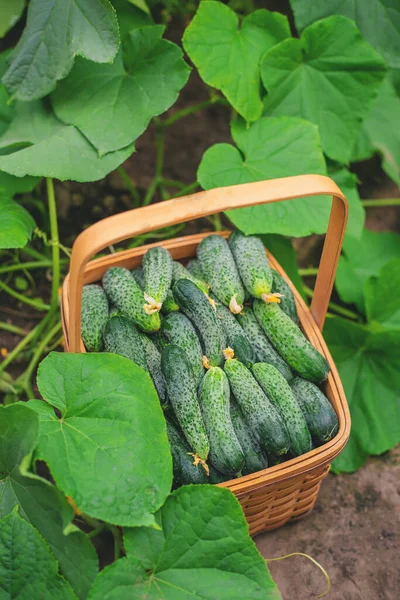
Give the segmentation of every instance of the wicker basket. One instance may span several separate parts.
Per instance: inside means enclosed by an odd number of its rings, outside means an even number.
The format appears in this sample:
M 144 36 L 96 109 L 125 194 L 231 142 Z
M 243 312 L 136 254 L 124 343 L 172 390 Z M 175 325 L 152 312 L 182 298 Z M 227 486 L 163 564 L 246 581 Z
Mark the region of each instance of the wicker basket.
M 343 449 L 348 439 L 350 430 L 350 417 L 347 403 L 339 376 L 321 333 L 333 284 L 347 219 L 347 201 L 335 183 L 327 177 L 316 175 L 306 175 L 215 189 L 133 210 L 107 218 L 91 226 L 78 236 L 73 246 L 70 271 L 65 280 L 62 291 L 61 310 L 66 350 L 70 352 L 86 352 L 80 336 L 81 286 L 100 280 L 104 272 L 111 266 L 122 266 L 131 269 L 139 265 L 143 255 L 151 245 L 144 246 L 91 260 L 94 255 L 110 245 L 139 234 L 217 213 L 225 210 L 304 197 L 325 195 L 333 197 L 332 208 L 311 306 L 309 309 L 274 257 L 267 252 L 271 265 L 287 279 L 295 297 L 302 329 L 307 337 L 329 362 L 331 370 L 324 390 L 335 410 L 339 421 L 339 430 L 335 438 L 324 445 L 296 458 L 256 473 L 220 484 L 233 492 L 241 503 L 252 535 L 279 527 L 291 519 L 303 518 L 312 510 L 323 478 L 327 475 L 330 463 Z M 185 261 L 195 256 L 197 246 L 207 233 L 166 240 L 162 245 L 169 250 L 174 258 Z M 225 238 L 230 232 L 222 232 Z

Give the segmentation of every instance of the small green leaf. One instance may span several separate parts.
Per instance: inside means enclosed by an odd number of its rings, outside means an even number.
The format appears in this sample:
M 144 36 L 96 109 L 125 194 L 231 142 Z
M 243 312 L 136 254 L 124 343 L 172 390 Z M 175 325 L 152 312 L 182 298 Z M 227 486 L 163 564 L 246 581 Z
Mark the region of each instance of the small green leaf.
M 294 12 L 296 27 L 300 31 L 315 21 L 331 15 L 342 15 L 355 21 L 361 33 L 365 38 L 386 60 L 389 66 L 400 67 L 400 5 L 392 0 L 289 0 Z
M 68 77 L 59 83 L 52 97 L 53 108 L 58 118 L 65 123 L 76 126 L 99 151 L 102 155 L 119 149 L 133 143 L 144 131 L 153 117 L 166 111 L 176 100 L 189 75 L 190 69 L 183 59 L 182 52 L 178 46 L 162 38 L 164 26 L 156 25 L 133 30 L 124 40 L 123 51 L 118 53 L 113 63 L 108 65 L 94 64 L 84 59 L 76 59 L 74 67 Z
M 203 156 L 198 171 L 198 179 L 202 187 L 206 189 L 263 180 L 310 173 L 326 174 L 325 162 L 320 146 L 317 127 L 307 121 L 290 117 L 278 118 L 262 118 L 247 127 L 242 119 L 234 121 L 231 126 L 231 134 L 238 147 L 227 144 L 217 144 L 209 148 Z M 295 236 L 302 236 L 326 231 L 330 210 L 329 199 L 318 197 L 291 201 L 228 211 L 226 213 L 235 226 L 247 234 L 274 233 Z
M 356 184 L 358 178 L 346 168 L 340 165 L 328 165 L 328 174 L 335 182 L 347 198 L 349 207 L 348 220 L 346 230 L 346 235 L 359 239 L 361 237 L 365 220 L 365 210 L 360 200 Z
M 133 600 L 144 598 L 171 600 L 201 599 L 215 600 L 279 600 L 281 596 L 267 569 L 265 562 L 248 533 L 248 527 L 239 503 L 230 491 L 207 485 L 182 487 L 169 497 L 157 516 L 159 530 L 144 528 L 124 529 L 124 540 L 127 557 L 108 567 L 99 575 L 89 596 L 90 600 L 127 597 Z
M 39 456 L 45 460 L 58 487 L 73 499 L 78 508 L 89 515 L 115 524 L 129 526 L 153 526 L 154 512 L 160 508 L 169 492 L 172 480 L 171 458 L 162 410 L 149 375 L 130 360 L 111 354 L 60 354 L 52 352 L 40 365 L 37 379 L 39 390 L 48 403 L 30 400 L 29 404 L 40 415 Z M 55 415 L 53 407 L 60 411 L 61 417 Z
M 57 81 L 65 77 L 72 68 L 76 54 L 96 62 L 111 62 L 117 53 L 119 43 L 118 26 L 115 12 L 109 0 L 31 0 L 28 10 L 27 23 L 22 36 L 16 47 L 10 67 L 4 76 L 3 81 L 12 96 L 20 100 L 29 101 L 42 98 L 54 89 Z
M 339 371 L 351 412 L 352 424 L 350 441 L 333 464 L 335 472 L 351 472 L 357 470 L 365 461 L 367 456 L 380 454 L 394 447 L 400 440 L 400 398 L 398 392 L 400 385 L 400 331 L 385 331 L 373 332 L 369 327 L 356 324 L 337 317 L 327 319 L 324 329 L 324 335 Z M 382 298 L 376 297 L 375 302 L 382 302 Z
M 15 511 L 0 520 L 0 595 L 3 600 L 19 599 L 23 600 L 43 598 L 50 598 L 54 600 L 72 600 L 77 598 L 68 583 L 58 575 L 57 563 L 47 545 L 36 530 Z
M 244 18 L 240 28 L 238 16 L 227 6 L 219 2 L 203 1 L 200 5 L 194 18 L 186 30 L 182 40 L 185 50 L 198 69 L 201 77 L 207 84 L 222 91 L 232 105 L 246 121 L 254 121 L 260 117 L 262 110 L 260 72 L 260 60 L 264 52 L 280 41 L 290 36 L 290 28 L 286 17 L 278 13 L 273 13 L 266 10 L 258 10 Z
M 43 479 L 27 471 L 30 455 L 38 443 L 39 423 L 38 415 L 25 404 L 15 404 L 0 408 L 0 519 L 10 513 L 18 505 L 21 516 L 34 526 L 49 545 L 55 557 L 59 562 L 62 573 L 69 582 L 79 598 L 85 599 L 98 570 L 98 562 L 95 550 L 88 537 L 70 523 L 74 516 L 72 508 L 60 491 Z
M 361 313 L 365 311 L 363 292 L 365 283 L 368 278 L 373 275 L 377 276 L 382 268 L 390 259 L 400 256 L 400 235 L 388 232 L 375 232 L 364 229 L 360 241 L 346 235 L 343 246 L 343 253 L 339 261 L 335 284 L 341 299 L 347 303 L 356 304 Z
M 294 250 L 292 242 L 289 238 L 283 236 L 270 234 L 260 236 L 264 245 L 273 255 L 275 257 L 299 292 L 305 300 L 305 295 L 303 289 L 303 283 L 298 270 L 295 250 Z
M 384 266 L 381 270 L 379 276 L 372 276 L 366 282 L 364 288 L 366 311 L 368 321 L 376 321 L 388 329 L 400 329 L 400 304 L 399 300 L 400 280 L 400 258 L 395 258 Z
M 296 116 L 309 120 L 319 126 L 323 151 L 332 159 L 342 163 L 348 163 L 363 118 L 366 116 L 386 71 L 385 62 L 368 43 L 363 40 L 353 22 L 346 18 L 333 16 L 314 23 L 305 29 L 300 39 L 289 39 L 284 41 L 267 51 L 262 60 L 261 69 L 262 81 L 268 92 L 264 104 L 264 114 L 277 116 L 281 115 Z
M 0 196 L 0 214 L 1 218 L 0 237 L 0 248 L 20 248 L 24 247 L 30 238 L 33 230 L 35 226 L 35 222 L 31 216 L 25 209 L 12 199 Z
M 25 0 L 0 0 L 0 12 L 1 16 L 0 27 L 0 38 L 3 38 L 8 31 L 16 24 L 21 17 L 25 6 Z

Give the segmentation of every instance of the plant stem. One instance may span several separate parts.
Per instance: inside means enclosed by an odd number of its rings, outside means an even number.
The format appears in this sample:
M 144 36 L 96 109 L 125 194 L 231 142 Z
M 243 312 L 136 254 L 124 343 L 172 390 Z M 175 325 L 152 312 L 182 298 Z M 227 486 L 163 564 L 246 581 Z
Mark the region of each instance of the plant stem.
M 197 190 L 200 186 L 201 185 L 197 182 L 192 182 L 194 183 L 190 184 L 179 191 L 180 192 L 176 194 L 175 197 L 180 197 L 191 193 Z
M 329 309 L 340 315 L 345 317 L 351 320 L 359 321 L 361 320 L 360 316 L 356 313 L 337 304 L 330 301 L 329 305 Z M 314 293 L 312 289 L 305 285 L 303 285 L 304 293 L 310 298 L 312 298 Z
M 58 305 L 58 293 L 60 285 L 60 256 L 59 239 L 57 215 L 57 210 L 54 191 L 53 178 L 46 178 L 48 201 L 51 239 L 52 247 L 52 279 L 50 312 L 49 317 L 57 311 Z
M 0 330 L 2 330 L 22 336 L 28 335 L 28 331 L 26 330 L 11 324 L 4 322 L 0 322 Z
M 153 179 L 150 184 L 143 201 L 142 206 L 147 206 L 152 200 L 158 185 L 162 179 L 162 174 L 164 158 L 164 132 L 158 124 L 156 132 L 156 146 L 157 150 L 155 174 Z
M 379 207 L 396 206 L 400 206 L 400 198 L 390 198 L 384 199 L 370 199 L 362 200 L 361 203 L 365 208 L 370 207 Z
M 117 170 L 126 186 L 132 197 L 134 201 L 134 207 L 136 207 L 140 206 L 140 197 L 134 183 L 124 168 L 125 167 L 119 166 Z
M 101 533 L 105 528 L 105 527 L 104 523 L 101 523 L 101 524 L 87 534 L 90 540 L 91 539 L 95 537 Z
M 160 184 L 162 184 L 171 187 L 175 187 L 181 189 L 185 188 L 185 184 L 177 180 L 167 179 L 160 179 Z
M 33 307 L 39 311 L 46 311 L 50 310 L 50 306 L 47 304 L 39 300 L 33 300 L 24 296 L 24 295 L 20 294 L 11 288 L 6 284 L 0 280 L 0 289 L 1 289 L 16 299 L 28 305 Z
M 174 113 L 168 118 L 161 122 L 161 126 L 165 128 L 171 125 L 177 121 L 191 114 L 195 113 L 204 109 L 212 105 L 217 104 L 229 105 L 225 99 L 218 96 L 214 96 L 209 99 L 185 108 Z
M 117 526 L 107 525 L 107 527 L 111 532 L 113 534 L 114 540 L 114 561 L 118 560 L 123 552 L 123 544 L 121 532 L 119 528 Z
M 318 268 L 305 268 L 303 269 L 298 269 L 300 276 L 316 276 L 318 273 Z
M 207 218 L 212 225 L 215 231 L 220 231 L 222 230 L 222 226 L 220 214 L 214 214 L 216 215 L 211 215 L 208 217 Z
M 40 327 L 41 323 L 34 327 L 8 355 L 0 365 L 0 373 L 2 373 L 7 367 L 18 355 L 30 342 L 34 337 L 38 331 Z
M 35 258 L 40 261 L 41 260 L 48 260 L 48 258 L 43 254 L 39 252 L 33 248 L 27 246 L 21 250 L 24 253 L 33 258 Z
M 52 264 L 50 260 L 42 260 L 40 261 L 29 261 L 25 263 L 12 264 L 4 267 L 0 267 L 0 274 L 12 272 L 22 270 L 32 270 L 51 267 Z M 67 259 L 60 259 L 60 264 L 65 264 L 68 262 Z

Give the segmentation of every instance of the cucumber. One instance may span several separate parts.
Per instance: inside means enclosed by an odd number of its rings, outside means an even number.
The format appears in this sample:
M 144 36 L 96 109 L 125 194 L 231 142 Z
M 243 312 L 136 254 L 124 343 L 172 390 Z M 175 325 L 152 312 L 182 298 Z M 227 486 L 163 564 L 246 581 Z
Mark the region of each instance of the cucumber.
M 161 353 L 156 346 L 153 341 L 143 334 L 139 334 L 141 337 L 141 341 L 145 357 L 147 368 L 149 372 L 155 388 L 158 394 L 161 404 L 164 404 L 168 401 L 165 382 L 161 367 Z
M 201 465 L 193 466 L 193 459 L 190 455 L 191 450 L 186 441 L 179 431 L 170 421 L 166 420 L 167 432 L 172 458 L 174 479 L 177 486 L 189 484 L 203 484 L 209 482 L 206 472 Z
M 244 364 L 249 368 L 255 361 L 255 354 L 252 346 L 239 323 L 228 308 L 221 304 L 217 303 L 216 308 L 217 317 L 219 318 L 226 337 L 228 346 L 234 351 L 234 357 Z
M 273 274 L 262 241 L 258 238 L 254 236 L 247 236 L 239 231 L 234 231 L 230 236 L 229 241 L 229 245 L 233 254 L 242 282 L 251 295 L 257 298 L 261 298 L 270 294 L 273 281 Z
M 167 293 L 166 299 L 164 301 L 161 309 L 162 313 L 167 314 L 179 311 L 181 309 L 180 308 L 176 301 L 174 297 L 171 289 L 169 289 Z
M 165 380 L 169 399 L 173 407 L 176 416 L 184 435 L 197 459 L 205 463 L 208 457 L 210 447 L 208 438 L 205 429 L 197 396 L 196 384 L 191 367 L 186 357 L 185 351 L 176 345 L 172 344 L 165 347 L 162 354 L 162 370 Z
M 110 305 L 109 310 L 109 316 L 110 318 L 114 316 L 126 316 L 119 308 L 114 305 Z
M 98 352 L 102 351 L 104 346 L 103 339 L 103 329 L 109 317 L 109 306 L 106 294 L 101 286 L 94 284 L 83 286 L 82 292 L 81 315 L 81 334 L 82 340 L 88 352 Z
M 103 333 L 105 350 L 108 352 L 120 355 L 126 357 L 145 370 L 148 370 L 142 344 L 141 335 L 137 330 L 131 319 L 125 316 L 114 316 L 106 322 Z
M 145 310 L 149 314 L 159 311 L 166 297 L 172 281 L 172 276 L 173 260 L 171 255 L 166 249 L 161 246 L 157 246 L 149 249 L 145 254 L 142 261 L 144 282 L 143 287 L 146 301 Z
M 263 449 L 272 454 L 278 456 L 287 452 L 290 446 L 289 436 L 284 421 L 277 410 L 270 401 L 249 370 L 241 363 L 235 359 L 230 359 L 226 361 L 224 369 L 227 375 L 232 392 L 240 407 L 251 431 L 257 436 Z
M 201 387 L 200 406 L 206 431 L 210 442 L 210 450 L 209 459 L 213 466 L 221 473 L 229 475 L 235 475 L 239 474 L 244 465 L 244 456 L 232 424 L 230 416 L 230 390 L 227 376 L 220 367 L 211 367 L 204 376 Z
M 245 464 L 241 474 L 245 475 L 249 474 L 268 468 L 268 460 L 262 453 L 260 445 L 256 439 L 251 433 L 244 418 L 243 414 L 239 406 L 235 400 L 231 397 L 230 406 L 230 414 L 232 423 L 238 440 L 244 454 Z
M 192 322 L 198 331 L 204 354 L 207 359 L 210 366 L 220 366 L 223 362 L 224 358 L 223 351 L 226 347 L 226 339 L 214 309 L 204 293 L 192 282 L 188 280 L 181 279 L 176 282 L 173 289 L 174 296 L 180 306 L 182 311 Z
M 144 288 L 144 277 L 143 268 L 139 267 L 132 270 L 131 273 L 136 282 L 143 291 Z
M 196 382 L 196 386 L 198 387 L 204 375 L 204 370 L 202 362 L 203 353 L 201 345 L 195 329 L 190 320 L 183 313 L 173 313 L 168 315 L 163 319 L 161 331 L 168 343 L 175 344 L 182 348 L 191 367 Z
M 284 311 L 276 304 L 267 304 L 261 300 L 255 300 L 253 308 L 255 316 L 270 340 L 281 356 L 282 356 L 292 369 L 305 378 L 315 382 L 320 382 L 326 379 L 330 369 L 326 360 L 306 338 L 300 329 Z
M 186 269 L 197 279 L 205 282 L 207 286 L 207 288 L 209 288 L 208 284 L 206 281 L 202 267 L 200 262 L 199 259 L 195 258 L 188 262 L 186 266 Z
M 172 278 L 173 284 L 180 279 L 187 279 L 191 281 L 197 285 L 205 294 L 208 294 L 208 287 L 206 283 L 200 279 L 196 277 L 185 268 L 180 262 L 174 261 L 173 264 L 173 269 Z
M 299 321 L 296 304 L 294 296 L 286 280 L 276 271 L 272 269 L 273 277 L 272 291 L 280 293 L 282 296 L 280 303 L 280 308 L 297 324 L 299 324 Z
M 143 292 L 131 274 L 129 270 L 121 267 L 112 267 L 105 272 L 102 280 L 103 286 L 109 300 L 115 305 L 125 314 L 141 329 L 146 332 L 157 331 L 160 327 L 160 317 L 158 313 L 147 315 L 144 309 L 145 299 L 144 301 Z
M 303 413 L 310 432 L 313 438 L 316 443 L 324 443 L 330 440 L 337 434 L 339 427 L 338 418 L 331 404 L 328 399 L 316 385 L 297 376 L 292 382 L 291 387 L 295 397 Z
M 287 381 L 276 368 L 269 364 L 265 363 L 258 363 L 253 365 L 252 370 L 253 375 L 263 390 L 280 413 L 286 425 L 289 434 L 290 442 L 290 451 L 295 456 L 299 456 L 311 450 L 312 444 L 310 433 L 302 411 Z
M 289 383 L 293 378 L 293 373 L 288 365 L 278 353 L 265 335 L 250 307 L 245 307 L 243 311 L 238 315 L 238 320 L 254 349 L 257 361 L 273 365 L 285 378 Z
M 211 289 L 220 302 L 229 307 L 231 311 L 237 314 L 242 310 L 245 294 L 243 286 L 231 251 L 228 243 L 225 239 L 218 235 L 210 235 L 202 240 L 197 249 L 197 255 L 200 261 L 207 283 L 211 285 Z

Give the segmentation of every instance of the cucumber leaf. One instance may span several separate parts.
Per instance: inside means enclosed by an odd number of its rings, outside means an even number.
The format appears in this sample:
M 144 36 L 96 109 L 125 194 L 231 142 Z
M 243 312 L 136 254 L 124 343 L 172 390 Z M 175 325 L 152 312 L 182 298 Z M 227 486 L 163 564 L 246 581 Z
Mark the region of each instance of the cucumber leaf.
M 365 38 L 385 59 L 388 65 L 395 68 L 400 66 L 400 4 L 391 0 L 336 0 L 289 0 L 294 13 L 296 27 L 300 31 L 315 21 L 331 15 L 342 15 L 355 21 L 361 33 Z
M 142 10 L 134 5 L 128 0 L 111 0 L 117 14 L 120 38 L 123 41 L 125 37 L 131 30 L 135 28 L 153 24 L 153 20 L 150 13 L 146 13 Z
M 246 121 L 254 121 L 261 116 L 262 109 L 260 71 L 260 60 L 265 51 L 284 39 L 290 37 L 290 30 L 287 18 L 283 15 L 265 10 L 257 10 L 243 19 L 240 28 L 238 17 L 233 10 L 221 3 L 207 1 L 201 3 L 195 16 L 186 30 L 182 42 L 185 50 L 197 68 L 201 77 L 205 83 L 222 91 L 230 103 Z
M 52 96 L 53 108 L 57 117 L 66 124 L 76 126 L 83 134 L 99 151 L 101 155 L 117 150 L 133 143 L 144 131 L 153 117 L 164 112 L 176 101 L 180 90 L 187 81 L 190 69 L 183 59 L 183 53 L 177 45 L 162 38 L 165 26 L 156 25 L 135 29 L 126 36 L 123 43 L 123 50 L 119 52 L 112 64 L 96 64 L 78 57 L 70 74 L 59 84 Z
M 20 100 L 29 101 L 42 98 L 54 89 L 57 81 L 64 78 L 72 68 L 75 56 L 80 55 L 94 62 L 112 62 L 117 52 L 119 43 L 118 26 L 115 12 L 109 0 L 31 0 L 28 8 L 27 23 L 21 38 L 16 46 L 10 67 L 2 79 L 12 97 Z
M 27 471 L 31 454 L 37 445 L 39 429 L 38 415 L 24 404 L 19 403 L 0 408 L 0 519 L 10 513 L 17 507 L 20 515 L 35 527 L 48 544 L 59 564 L 62 573 L 69 582 L 78 597 L 82 599 L 86 597 L 98 571 L 98 562 L 95 550 L 88 537 L 71 523 L 74 516 L 72 508 L 59 490 L 45 480 Z
M 63 354 L 52 352 L 39 366 L 37 381 L 39 389 L 46 402 L 32 400 L 27 404 L 38 412 L 40 420 L 38 457 L 46 461 L 57 486 L 72 499 L 80 510 L 93 517 L 123 526 L 154 526 L 154 512 L 158 510 L 169 493 L 172 481 L 171 458 L 161 406 L 149 375 L 130 360 L 111 354 Z M 60 418 L 55 415 L 54 407 L 61 413 Z
M 19 515 L 16 509 L 0 521 L 0 594 L 2 598 L 43 598 L 47 597 L 56 600 L 72 600 L 77 598 L 71 587 L 63 578 L 58 575 L 58 565 L 46 543 L 35 529 Z
M 335 182 L 347 198 L 349 210 L 348 215 L 348 219 L 346 231 L 346 235 L 350 235 L 354 238 L 359 239 L 362 235 L 365 219 L 365 210 L 360 200 L 356 184 L 358 178 L 345 167 L 337 164 L 328 165 L 328 174 Z
M 239 503 L 230 491 L 207 485 L 181 487 L 170 496 L 157 515 L 158 530 L 146 528 L 124 529 L 124 544 L 128 556 L 105 568 L 98 577 L 89 596 L 90 600 L 102 600 L 107 597 L 139 599 L 144 597 L 168 600 L 183 600 L 187 598 L 206 598 L 210 600 L 279 600 L 281 596 L 269 573 L 265 563 L 248 533 L 248 527 Z
M 30 238 L 36 223 L 26 209 L 10 198 L 0 196 L 0 213 L 1 217 L 0 238 L 0 249 L 7 248 L 20 248 L 24 247 Z M 1 172 L 0 174 L 0 186 L 1 184 Z
M 268 92 L 264 102 L 264 114 L 276 116 L 282 115 L 303 117 L 319 126 L 323 151 L 332 159 L 345 164 L 350 160 L 351 152 L 363 119 L 367 114 L 372 102 L 385 75 L 386 69 L 384 60 L 360 35 L 354 23 L 345 17 L 339 16 L 332 16 L 312 24 L 304 30 L 300 39 L 288 39 L 281 42 L 266 52 L 261 63 L 261 74 L 263 83 Z
M 1 16 L 0 27 L 0 38 L 3 38 L 8 31 L 16 24 L 21 17 L 25 6 L 25 0 L 0 0 L 0 12 Z
M 400 304 L 399 300 L 400 280 L 400 258 L 396 258 L 384 265 L 381 270 L 379 276 L 372 276 L 366 282 L 364 288 L 365 301 L 367 318 L 369 322 L 377 322 L 387 329 L 400 329 Z

